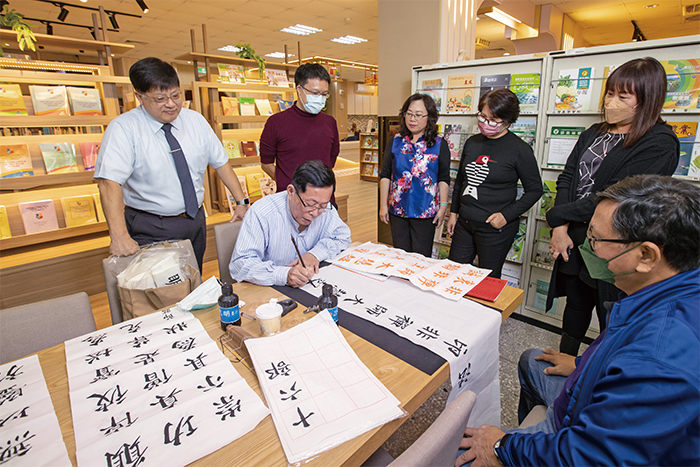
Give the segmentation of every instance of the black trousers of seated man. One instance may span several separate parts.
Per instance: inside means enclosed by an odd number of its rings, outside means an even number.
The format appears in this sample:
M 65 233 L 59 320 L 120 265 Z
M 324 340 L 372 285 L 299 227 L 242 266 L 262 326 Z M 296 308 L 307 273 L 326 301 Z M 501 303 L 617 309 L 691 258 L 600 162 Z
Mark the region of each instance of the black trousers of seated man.
M 125 211 L 125 219 L 128 232 L 132 239 L 142 246 L 155 242 L 173 240 L 189 239 L 192 244 L 201 275 L 203 264 L 203 259 L 206 246 L 206 221 L 203 207 L 200 207 L 194 219 L 187 216 L 160 216 L 126 206 Z

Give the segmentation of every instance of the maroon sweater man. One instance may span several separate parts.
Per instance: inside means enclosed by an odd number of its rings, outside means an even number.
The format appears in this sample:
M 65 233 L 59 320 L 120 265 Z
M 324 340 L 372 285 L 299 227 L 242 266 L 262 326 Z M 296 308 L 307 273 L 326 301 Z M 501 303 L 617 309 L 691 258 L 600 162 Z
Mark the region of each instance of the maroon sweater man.
M 296 169 L 303 163 L 310 160 L 320 160 L 332 169 L 339 153 L 339 136 L 336 122 L 333 117 L 321 112 L 326 103 L 330 81 L 330 76 L 327 70 L 319 64 L 303 64 L 295 72 L 295 80 L 298 99 L 292 107 L 269 118 L 263 130 L 260 141 L 261 168 L 276 181 L 278 192 L 286 190 Z

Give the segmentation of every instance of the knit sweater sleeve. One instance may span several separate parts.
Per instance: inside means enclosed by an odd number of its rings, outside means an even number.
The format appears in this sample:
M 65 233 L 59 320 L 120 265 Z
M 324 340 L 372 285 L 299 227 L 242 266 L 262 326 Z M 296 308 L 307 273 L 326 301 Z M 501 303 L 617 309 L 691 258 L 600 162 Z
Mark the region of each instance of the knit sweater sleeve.
M 542 195 L 543 191 L 542 181 L 540 176 L 536 158 L 535 159 L 532 149 L 526 144 L 522 144 L 516 165 L 516 169 L 519 179 L 523 186 L 524 192 L 522 197 L 514 203 L 511 204 L 501 212 L 508 223 L 516 219 L 536 203 Z
M 394 156 L 392 151 L 393 143 L 393 138 L 389 140 L 383 155 L 383 164 L 382 169 L 380 175 L 380 179 L 383 178 L 391 179 Z
M 451 159 L 449 146 L 445 138 L 441 139 L 441 144 L 438 159 L 438 182 L 446 182 L 449 186 L 450 180 L 450 165 Z

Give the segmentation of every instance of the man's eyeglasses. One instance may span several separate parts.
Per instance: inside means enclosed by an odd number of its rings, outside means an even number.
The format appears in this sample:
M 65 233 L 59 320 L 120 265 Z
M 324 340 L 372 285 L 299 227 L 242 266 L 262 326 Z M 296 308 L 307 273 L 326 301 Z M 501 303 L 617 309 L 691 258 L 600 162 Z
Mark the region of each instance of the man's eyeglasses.
M 143 97 L 146 97 L 154 103 L 158 105 L 165 105 L 168 100 L 172 100 L 173 103 L 177 104 L 181 103 L 182 99 L 182 95 L 181 91 L 177 91 L 169 96 L 163 95 L 154 96 L 150 96 L 146 94 L 139 94 Z
M 304 201 L 296 190 L 295 189 L 295 193 L 305 209 L 311 211 L 317 211 L 322 213 L 325 212 L 330 211 L 332 208 L 332 204 L 329 202 L 324 205 L 313 205 L 305 203 Z
M 404 114 L 407 120 L 419 120 L 428 116 L 428 114 L 416 114 L 411 112 L 407 112 Z
M 608 239 L 592 237 L 591 234 L 590 227 L 587 233 L 586 237 L 592 250 L 595 250 L 596 242 L 606 242 L 613 243 L 628 244 L 634 241 L 633 240 L 625 239 Z
M 305 92 L 305 93 L 316 96 L 321 96 L 325 98 L 327 98 L 329 95 L 330 94 L 326 91 L 324 92 L 310 91 L 303 86 L 300 85 L 300 86 Z
M 488 125 L 488 126 L 495 127 L 499 126 L 500 125 L 504 123 L 502 122 L 497 122 L 489 119 L 485 117 L 483 113 L 479 112 L 478 112 L 476 116 L 478 121 L 479 121 Z

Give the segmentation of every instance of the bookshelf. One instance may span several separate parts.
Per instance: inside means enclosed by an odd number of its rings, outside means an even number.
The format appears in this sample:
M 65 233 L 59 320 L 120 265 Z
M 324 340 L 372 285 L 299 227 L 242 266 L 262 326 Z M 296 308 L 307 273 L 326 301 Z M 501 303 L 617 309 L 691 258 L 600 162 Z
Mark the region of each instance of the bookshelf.
M 378 149 L 379 138 L 376 133 L 361 133 L 360 138 L 360 176 L 361 180 L 378 182 L 381 169 L 379 165 L 379 147 Z

